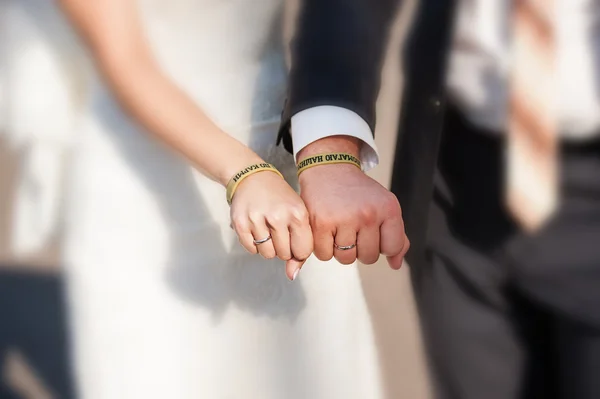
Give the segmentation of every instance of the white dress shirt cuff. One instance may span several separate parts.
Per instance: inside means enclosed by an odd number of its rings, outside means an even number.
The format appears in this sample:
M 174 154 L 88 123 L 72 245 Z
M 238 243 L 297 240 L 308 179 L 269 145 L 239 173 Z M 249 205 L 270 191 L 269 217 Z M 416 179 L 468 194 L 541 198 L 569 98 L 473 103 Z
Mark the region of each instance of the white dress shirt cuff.
M 320 139 L 327 137 L 340 135 L 356 137 L 364 142 L 361 148 L 360 154 L 363 170 L 366 171 L 378 165 L 379 159 L 377 149 L 371 129 L 368 124 L 364 119 L 354 112 L 344 108 L 335 106 L 318 106 L 301 111 L 291 117 L 291 134 L 295 160 L 299 151 L 308 145 Z

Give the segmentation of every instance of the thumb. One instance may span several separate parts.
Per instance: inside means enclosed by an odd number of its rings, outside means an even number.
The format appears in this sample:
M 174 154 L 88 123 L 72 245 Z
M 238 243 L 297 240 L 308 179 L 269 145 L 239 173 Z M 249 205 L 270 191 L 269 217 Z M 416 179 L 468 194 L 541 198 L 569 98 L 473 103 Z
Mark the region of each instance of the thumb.
M 388 256 L 387 259 L 390 268 L 394 270 L 399 270 L 402 266 L 404 258 L 404 254 L 402 251 L 402 253 L 392 256 Z
M 297 258 L 293 258 L 287 261 L 286 262 L 286 275 L 290 281 L 294 281 L 297 278 L 298 274 L 306 261 L 306 259 L 302 260 L 296 259 Z

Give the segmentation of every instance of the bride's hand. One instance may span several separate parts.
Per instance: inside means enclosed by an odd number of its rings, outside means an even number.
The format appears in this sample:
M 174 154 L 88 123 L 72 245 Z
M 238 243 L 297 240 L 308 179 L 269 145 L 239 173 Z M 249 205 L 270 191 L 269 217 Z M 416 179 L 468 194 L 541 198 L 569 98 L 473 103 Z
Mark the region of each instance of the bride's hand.
M 111 0 L 92 2 L 84 0 L 60 0 L 60 5 L 82 36 L 87 44 L 100 71 L 125 110 L 158 139 L 183 155 L 204 175 L 226 186 L 229 180 L 241 167 L 261 162 L 260 157 L 242 143 L 220 129 L 197 105 L 191 98 L 162 71 L 144 35 L 135 0 Z M 286 271 L 289 278 L 293 278 L 306 259 L 312 252 L 313 242 L 306 209 L 301 199 L 282 178 L 272 172 L 262 172 L 248 177 L 241 182 L 235 194 L 232 206 L 232 217 L 233 225 L 244 247 L 253 253 L 259 252 L 266 258 L 278 257 L 287 261 Z M 252 240 L 267 238 L 270 234 L 273 238 L 256 246 Z
M 275 173 L 265 171 L 247 177 L 238 187 L 233 198 L 231 209 L 232 226 L 245 249 L 254 254 L 259 253 L 267 259 L 278 257 L 286 262 L 286 274 L 290 280 L 294 280 L 303 264 L 313 251 L 313 239 L 307 210 L 301 198 L 288 184 L 285 180 Z M 253 240 L 260 241 L 270 236 L 272 238 L 260 244 L 255 244 Z

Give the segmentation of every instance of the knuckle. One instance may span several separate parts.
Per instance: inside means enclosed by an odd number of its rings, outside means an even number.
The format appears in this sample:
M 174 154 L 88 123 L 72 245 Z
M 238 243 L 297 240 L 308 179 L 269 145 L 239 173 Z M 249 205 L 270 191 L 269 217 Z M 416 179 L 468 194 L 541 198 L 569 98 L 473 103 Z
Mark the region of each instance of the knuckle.
M 298 259 L 305 259 L 309 257 L 313 252 L 313 245 L 312 241 L 304 240 L 293 240 L 291 243 L 291 251 L 294 257 Z
M 336 258 L 338 262 L 344 265 L 349 265 L 353 264 L 356 260 L 356 258 L 350 257 L 341 256 L 337 256 Z
M 290 216 L 292 221 L 297 224 L 301 224 L 308 221 L 308 212 L 305 206 L 297 205 L 293 206 L 290 210 Z
M 303 260 L 308 258 L 312 253 L 312 249 L 302 250 L 304 249 L 300 250 L 294 251 L 294 257 L 300 260 Z
M 315 257 L 321 261 L 325 262 L 330 261 L 333 257 L 333 253 L 321 251 L 315 251 Z
M 313 228 L 313 231 L 327 231 L 331 230 L 334 224 L 331 217 L 324 216 L 320 215 L 313 215 L 311 218 L 311 223 L 310 223 Z
M 266 220 L 272 225 L 280 225 L 285 223 L 286 219 L 284 212 L 283 211 L 277 209 L 272 211 L 266 216 Z
M 232 226 L 236 232 L 244 231 L 248 229 L 248 222 L 246 218 L 240 217 L 239 215 L 235 215 L 232 217 L 231 224 Z
M 288 252 L 282 254 L 278 254 L 278 258 L 284 261 L 287 261 L 292 259 L 292 257 L 290 253 Z
M 248 212 L 248 218 L 253 224 L 257 224 L 263 221 L 264 220 L 264 216 L 261 212 L 255 211 L 252 211 Z
M 379 254 L 368 254 L 370 255 L 359 256 L 359 260 L 362 261 L 360 262 L 366 265 L 371 265 L 377 262 L 379 258 Z
M 360 208 L 359 213 L 359 217 L 363 224 L 370 225 L 374 224 L 377 220 L 377 216 L 378 212 L 376 208 L 371 206 L 367 207 L 364 207 Z
M 276 255 L 275 251 L 268 250 L 264 250 L 266 251 L 261 252 L 261 255 L 266 259 L 273 259 L 277 256 Z
M 409 251 L 411 244 L 408 238 L 406 238 L 402 252 L 405 254 Z
M 393 194 L 389 193 L 386 197 L 384 201 L 383 208 L 388 215 L 401 216 L 401 207 L 397 197 Z

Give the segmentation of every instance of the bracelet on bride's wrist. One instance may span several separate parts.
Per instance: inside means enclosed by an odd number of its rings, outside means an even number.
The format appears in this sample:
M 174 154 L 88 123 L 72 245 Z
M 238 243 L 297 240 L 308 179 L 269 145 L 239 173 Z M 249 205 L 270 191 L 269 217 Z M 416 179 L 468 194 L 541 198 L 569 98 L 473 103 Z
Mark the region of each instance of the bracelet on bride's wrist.
M 265 162 L 251 165 L 245 168 L 233 176 L 228 183 L 226 187 L 226 198 L 229 205 L 231 205 L 234 195 L 240 183 L 246 178 L 256 173 L 266 171 L 272 172 L 278 174 L 282 178 L 284 178 L 282 174 L 271 164 Z

